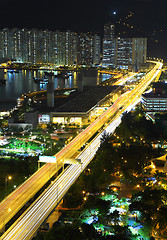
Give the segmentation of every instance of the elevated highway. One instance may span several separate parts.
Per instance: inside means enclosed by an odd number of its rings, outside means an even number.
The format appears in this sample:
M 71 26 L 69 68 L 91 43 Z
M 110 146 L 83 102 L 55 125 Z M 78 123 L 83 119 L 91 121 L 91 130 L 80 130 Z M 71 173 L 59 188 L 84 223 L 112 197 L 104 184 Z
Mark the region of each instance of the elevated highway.
M 32 195 L 36 193 L 39 189 L 37 183 L 41 181 L 43 184 L 51 178 L 62 165 L 62 161 L 66 158 L 69 158 L 76 154 L 77 150 L 86 142 L 105 124 L 110 120 L 111 124 L 114 124 L 113 119 L 117 121 L 122 112 L 126 110 L 140 98 L 142 94 L 150 83 L 156 78 L 159 72 L 162 67 L 162 63 L 156 63 L 155 67 L 150 71 L 136 87 L 132 90 L 125 93 L 118 98 L 113 105 L 80 134 L 57 154 L 55 155 L 57 159 L 57 164 L 46 164 L 29 179 L 17 189 L 3 201 L 0 205 L 0 228 L 2 229 L 7 222 L 14 216 L 17 211 L 19 211 L 25 202 L 29 200 Z M 16 222 L 2 237 L 2 239 L 31 239 L 34 233 L 29 233 L 28 227 L 26 231 L 20 224 Z M 73 183 L 78 176 L 77 174 L 78 170 L 75 169 L 73 173 L 68 180 L 66 178 L 64 185 L 65 192 L 60 195 L 59 199 L 53 196 L 53 207 L 55 208 L 60 199 L 64 196 L 65 193 Z M 95 148 L 94 144 L 90 154 L 90 151 L 86 158 L 90 160 L 93 158 L 92 152 L 94 155 L 99 145 L 99 141 Z M 32 229 L 36 222 L 35 218 L 38 219 L 37 215 L 33 220 L 27 221 L 24 223 L 24 227 L 29 221 Z M 13 232 L 16 225 L 22 235 L 16 236 Z M 34 232 L 36 231 L 44 219 L 44 217 L 36 226 Z M 57 188 L 61 193 L 60 188 L 61 184 L 56 181 Z M 29 218 L 31 218 L 32 213 L 27 210 L 25 214 L 28 214 Z M 84 159 L 83 162 L 83 168 L 79 167 L 80 170 L 79 175 L 84 168 Z M 27 232 L 26 238 L 23 232 Z M 47 214 L 53 210 L 49 209 Z M 77 156 L 77 158 L 81 158 L 81 156 Z M 68 167 L 68 169 L 73 166 L 73 165 Z M 60 175 L 65 177 L 64 174 Z M 23 217 L 22 215 L 19 219 Z
M 57 178 L 46 190 L 27 210 L 9 229 L 2 237 L 2 239 L 6 239 L 10 240 L 17 239 L 19 240 L 24 239 L 32 239 L 32 238 L 37 230 L 48 216 L 54 209 L 58 204 L 64 196 L 70 187 L 76 180 L 92 159 L 94 156 L 100 144 L 101 133 L 89 144 L 89 146 L 80 153 L 77 158 L 81 159 L 82 165 L 70 165 L 65 169 L 63 173 L 58 176 Z M 111 133 L 119 123 L 119 120 L 116 120 L 108 126 L 106 130 Z

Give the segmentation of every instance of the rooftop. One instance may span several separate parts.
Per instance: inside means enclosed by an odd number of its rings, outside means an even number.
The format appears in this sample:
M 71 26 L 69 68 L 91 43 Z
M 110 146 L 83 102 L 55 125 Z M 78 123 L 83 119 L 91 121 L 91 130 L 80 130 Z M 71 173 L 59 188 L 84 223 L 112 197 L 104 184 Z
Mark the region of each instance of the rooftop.
M 141 95 L 146 98 L 167 98 L 167 94 L 159 94 L 151 93 L 148 93 Z
M 107 95 L 111 93 L 119 87 L 120 86 L 98 86 L 94 87 L 86 87 L 83 92 L 81 92 L 75 97 L 64 104 L 56 108 L 56 112 L 86 112 L 88 111 Z

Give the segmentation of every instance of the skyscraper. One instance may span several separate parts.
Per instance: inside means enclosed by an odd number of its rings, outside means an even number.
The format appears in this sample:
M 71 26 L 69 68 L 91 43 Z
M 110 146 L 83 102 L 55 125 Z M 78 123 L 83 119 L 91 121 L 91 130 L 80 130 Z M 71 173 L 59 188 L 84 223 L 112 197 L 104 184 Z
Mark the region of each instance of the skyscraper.
M 76 39 L 76 35 L 75 33 L 68 30 L 69 31 L 63 32 L 58 32 L 58 43 L 57 41 L 58 47 L 57 49 L 58 53 L 58 65 L 65 65 L 70 66 L 75 64 L 76 62 L 76 54 L 77 48 L 76 43 L 77 45 Z
M 82 65 L 89 66 L 98 65 L 100 62 L 100 36 L 96 35 L 98 34 L 86 33 L 79 33 L 81 34 L 77 34 L 77 65 Z
M 108 23 L 104 25 L 104 29 L 103 46 L 103 56 L 102 65 L 107 67 L 108 66 L 112 66 L 114 65 L 115 53 L 115 37 L 114 39 L 115 31 L 115 26 L 113 24 L 109 23 Z
M 132 46 L 132 67 L 138 69 L 139 69 L 140 65 L 146 62 L 147 54 L 147 38 L 133 38 L 132 41 L 133 41 Z
M 115 43 L 115 67 L 123 69 L 133 69 L 138 70 L 142 64 L 146 62 L 147 50 L 147 39 L 145 38 L 116 38 Z
M 93 65 L 99 65 L 100 63 L 101 46 L 101 39 L 99 35 L 95 34 L 93 37 Z
M 92 64 L 93 60 L 93 39 L 91 34 L 89 33 L 79 33 L 81 34 L 77 34 L 77 65 L 83 65 L 87 66 Z
M 146 62 L 147 50 L 147 39 L 145 38 L 126 38 L 114 37 L 115 27 L 110 23 L 108 23 L 104 25 L 104 29 L 103 48 L 103 58 L 102 65 L 105 67 L 109 66 L 115 68 L 115 67 L 123 69 L 139 69 L 141 65 L 142 64 Z
M 132 39 L 130 38 L 116 38 L 115 43 L 115 61 L 115 67 L 117 67 L 123 69 L 128 69 L 128 67 L 132 65 Z

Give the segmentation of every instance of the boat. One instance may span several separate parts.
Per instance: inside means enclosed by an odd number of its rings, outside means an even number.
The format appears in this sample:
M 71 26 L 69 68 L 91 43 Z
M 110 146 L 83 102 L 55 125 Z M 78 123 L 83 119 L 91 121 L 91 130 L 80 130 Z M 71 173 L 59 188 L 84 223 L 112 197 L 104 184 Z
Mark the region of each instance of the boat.
M 8 69 L 7 72 L 12 73 L 19 73 L 19 70 L 13 69 Z
M 56 75 L 53 76 L 65 79 L 69 78 L 69 74 L 68 76 L 67 73 L 63 73 L 63 72 Z
M 44 83 L 42 84 L 47 83 L 48 83 L 48 79 L 46 78 L 40 78 L 34 77 L 34 82 L 37 83 Z
M 44 71 L 45 75 L 54 76 L 54 74 L 51 70 L 50 72 L 45 71 L 45 73 Z

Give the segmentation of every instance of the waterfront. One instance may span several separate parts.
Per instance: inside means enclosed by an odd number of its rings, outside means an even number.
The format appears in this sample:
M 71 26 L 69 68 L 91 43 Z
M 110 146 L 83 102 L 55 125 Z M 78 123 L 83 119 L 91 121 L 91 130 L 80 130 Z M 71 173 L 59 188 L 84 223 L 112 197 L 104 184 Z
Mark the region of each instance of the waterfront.
M 6 79 L 6 84 L 4 84 L 0 85 L 0 111 L 4 111 L 8 110 L 12 108 L 16 105 L 17 100 L 22 94 L 35 91 L 39 91 L 43 89 L 46 90 L 47 88 L 47 83 L 43 84 L 35 83 L 33 78 L 35 77 L 42 78 L 44 77 L 44 71 L 25 70 L 21 70 L 18 72 L 12 72 L 14 73 L 8 72 L 4 73 L 4 70 L 0 69 L 0 79 Z M 60 88 L 70 88 L 77 87 L 77 73 L 75 72 L 71 75 L 70 75 L 68 79 L 58 78 L 59 77 L 50 76 L 48 77 L 52 77 L 54 82 L 54 87 L 55 89 Z M 108 74 L 98 74 L 97 81 L 98 83 L 110 77 L 110 75 Z M 56 71 L 55 74 L 57 74 Z

